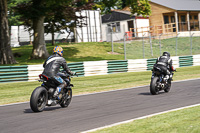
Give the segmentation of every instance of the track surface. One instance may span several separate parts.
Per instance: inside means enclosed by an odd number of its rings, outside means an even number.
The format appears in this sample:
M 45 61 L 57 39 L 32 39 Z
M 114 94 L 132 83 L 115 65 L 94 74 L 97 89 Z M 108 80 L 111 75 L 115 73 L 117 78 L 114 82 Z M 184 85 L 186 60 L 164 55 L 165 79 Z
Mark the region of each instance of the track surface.
M 200 79 L 194 80 L 172 83 L 172 90 L 168 93 L 161 92 L 159 95 L 150 95 L 148 86 L 130 89 L 109 92 L 96 94 L 79 96 L 73 97 L 72 102 L 69 107 L 64 109 L 59 106 L 50 107 L 46 108 L 44 112 L 40 113 L 34 113 L 30 110 L 29 103 L 20 104 L 16 105 L 2 106 L 0 108 L 0 133 L 36 133 L 40 132 L 49 133 L 76 133 L 87 130 L 112 124 L 118 122 L 127 120 L 151 114 L 160 112 L 185 106 L 196 104 L 200 103 Z

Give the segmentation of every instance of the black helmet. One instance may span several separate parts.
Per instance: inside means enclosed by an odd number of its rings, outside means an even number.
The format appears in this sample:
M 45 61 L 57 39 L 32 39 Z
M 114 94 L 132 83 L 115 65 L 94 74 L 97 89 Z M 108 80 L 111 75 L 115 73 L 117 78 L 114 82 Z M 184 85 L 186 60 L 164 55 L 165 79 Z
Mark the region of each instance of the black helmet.
M 170 53 L 168 52 L 163 52 L 163 56 L 167 56 L 170 57 Z

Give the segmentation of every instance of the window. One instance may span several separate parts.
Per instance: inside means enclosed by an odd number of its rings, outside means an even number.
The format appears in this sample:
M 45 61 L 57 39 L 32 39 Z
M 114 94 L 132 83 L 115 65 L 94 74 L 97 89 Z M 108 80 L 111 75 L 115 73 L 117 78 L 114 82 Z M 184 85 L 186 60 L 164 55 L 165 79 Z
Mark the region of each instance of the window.
M 164 24 L 168 24 L 169 22 L 169 16 L 164 16 Z
M 186 18 L 185 15 L 181 15 L 181 22 L 184 23 L 186 22 Z
M 171 23 L 175 23 L 175 17 L 173 16 L 171 16 Z
M 198 20 L 198 16 L 196 15 L 194 15 L 194 19 L 197 20 Z
M 113 33 L 117 33 L 121 31 L 120 28 L 120 22 L 114 22 L 116 23 L 107 24 L 108 29 L 108 33 L 111 33 L 113 30 Z
M 193 16 L 191 14 L 189 17 L 191 21 Z

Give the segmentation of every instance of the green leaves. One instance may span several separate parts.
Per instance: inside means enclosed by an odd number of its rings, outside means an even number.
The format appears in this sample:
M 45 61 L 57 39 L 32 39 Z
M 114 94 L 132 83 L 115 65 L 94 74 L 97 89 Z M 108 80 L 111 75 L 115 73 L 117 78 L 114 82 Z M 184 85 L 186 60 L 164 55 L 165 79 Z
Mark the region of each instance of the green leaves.
M 102 14 L 106 14 L 111 12 L 112 9 L 122 9 L 122 0 L 98 0 L 94 1 L 95 5 L 94 3 L 94 9 L 96 9 L 100 8 L 102 13 Z
M 151 10 L 150 5 L 148 0 L 126 0 L 126 3 L 128 7 L 129 5 L 131 9 L 131 13 L 134 14 L 145 16 L 147 16 L 151 14 Z
M 111 10 L 116 9 L 123 9 L 125 7 L 130 7 L 132 15 L 133 14 L 134 14 L 146 16 L 150 15 L 151 13 L 150 5 L 148 0 L 95 0 L 94 3 L 95 3 L 94 8 L 95 9 L 96 9 L 100 8 L 102 13 L 102 14 L 106 14 L 111 12 Z

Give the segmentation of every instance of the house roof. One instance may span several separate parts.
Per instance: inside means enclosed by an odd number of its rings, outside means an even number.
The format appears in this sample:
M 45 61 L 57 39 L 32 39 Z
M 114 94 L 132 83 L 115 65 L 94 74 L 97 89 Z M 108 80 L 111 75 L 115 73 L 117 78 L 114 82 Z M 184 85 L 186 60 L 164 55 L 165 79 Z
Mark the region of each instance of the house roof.
M 113 10 L 110 14 L 106 14 L 102 16 L 102 23 L 105 23 L 117 21 L 121 21 L 130 19 L 134 19 L 135 18 L 134 14 L 133 16 L 131 16 L 131 12 L 129 11 L 115 10 Z
M 200 11 L 200 0 L 151 0 L 149 1 L 166 7 L 176 10 L 181 11 Z

